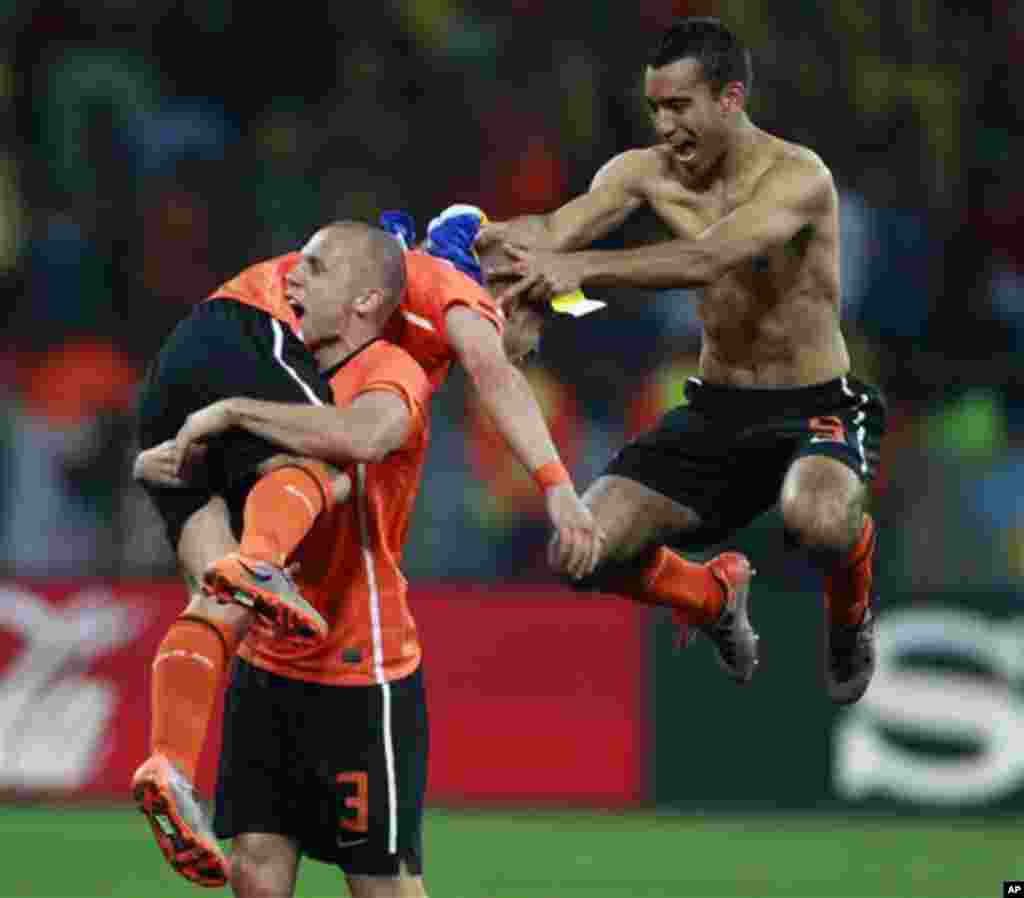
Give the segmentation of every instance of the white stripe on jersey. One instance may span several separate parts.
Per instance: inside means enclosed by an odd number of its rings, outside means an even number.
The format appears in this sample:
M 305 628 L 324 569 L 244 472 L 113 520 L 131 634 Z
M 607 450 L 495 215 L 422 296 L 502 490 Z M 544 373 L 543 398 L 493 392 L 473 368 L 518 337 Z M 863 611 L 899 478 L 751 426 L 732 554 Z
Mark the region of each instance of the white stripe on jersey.
M 311 403 L 320 406 L 325 404 L 310 387 L 283 358 L 284 336 L 282 324 L 276 319 L 271 317 L 271 324 L 274 334 L 274 357 L 299 385 Z
M 371 545 L 369 526 L 369 510 L 366 498 L 366 463 L 359 463 L 356 468 L 357 507 L 362 554 L 367 575 L 372 633 L 374 677 L 381 688 L 382 702 L 383 731 L 388 795 L 388 853 L 397 854 L 397 802 L 392 725 L 390 685 L 384 675 L 380 596 L 375 569 L 375 563 Z
M 401 313 L 404 318 L 410 322 L 418 326 L 431 332 L 436 332 L 436 329 L 430 321 L 422 317 L 403 309 Z

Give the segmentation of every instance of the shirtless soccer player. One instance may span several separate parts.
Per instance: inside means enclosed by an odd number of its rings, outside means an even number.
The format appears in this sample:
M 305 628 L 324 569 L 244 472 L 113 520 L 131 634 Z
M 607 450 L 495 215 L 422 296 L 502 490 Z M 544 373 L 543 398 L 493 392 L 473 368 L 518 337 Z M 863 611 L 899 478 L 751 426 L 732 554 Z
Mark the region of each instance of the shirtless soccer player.
M 588 586 L 639 596 L 652 589 L 675 594 L 678 622 L 697 625 L 714 639 L 721 663 L 741 682 L 749 680 L 757 665 L 757 640 L 745 617 L 750 565 L 734 552 L 703 565 L 689 562 L 666 547 L 724 538 L 778 502 L 788 542 L 807 550 L 825 575 L 825 680 L 829 695 L 838 703 L 856 702 L 873 676 L 876 649 L 871 603 L 875 526 L 865 510 L 867 483 L 874 474 L 886 416 L 880 392 L 850 376 L 850 358 L 840 327 L 838 199 L 830 172 L 815 153 L 756 128 L 744 110 L 751 83 L 750 56 L 731 32 L 715 19 L 691 18 L 678 22 L 661 37 L 645 68 L 645 94 L 659 143 L 616 155 L 595 176 L 590 191 L 551 213 L 492 224 L 480 232 L 478 247 L 502 243 L 516 260 L 495 273 L 520 280 L 504 294 L 540 302 L 582 287 L 696 288 L 704 335 L 698 373 L 686 386 L 686 404 L 667 413 L 655 429 L 625 447 L 583 497 L 606 534 L 599 567 Z M 677 236 L 666 242 L 617 252 L 581 249 L 616 228 L 640 206 L 648 206 Z

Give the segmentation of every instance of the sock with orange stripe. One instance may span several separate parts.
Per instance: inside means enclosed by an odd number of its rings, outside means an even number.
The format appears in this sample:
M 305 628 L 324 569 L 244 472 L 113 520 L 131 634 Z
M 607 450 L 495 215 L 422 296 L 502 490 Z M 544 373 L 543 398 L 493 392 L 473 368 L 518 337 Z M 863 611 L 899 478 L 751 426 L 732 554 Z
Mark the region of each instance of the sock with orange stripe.
M 874 521 L 869 514 L 865 514 L 863 527 L 857 543 L 846 558 L 825 576 L 825 603 L 831 620 L 849 626 L 855 626 L 862 621 L 870 601 L 873 578 L 873 561 L 876 542 Z
M 172 624 L 161 643 L 152 666 L 151 691 L 151 752 L 167 755 L 193 783 L 205 740 L 208 725 L 223 687 L 228 665 L 240 640 L 230 627 L 200 618 L 181 616 Z
M 279 468 L 263 476 L 250 490 L 245 503 L 243 515 L 243 531 L 239 550 L 242 555 L 279 566 L 284 566 L 289 555 L 293 552 L 315 523 L 321 512 L 330 507 L 332 493 L 329 474 L 326 467 L 317 463 L 303 463 Z

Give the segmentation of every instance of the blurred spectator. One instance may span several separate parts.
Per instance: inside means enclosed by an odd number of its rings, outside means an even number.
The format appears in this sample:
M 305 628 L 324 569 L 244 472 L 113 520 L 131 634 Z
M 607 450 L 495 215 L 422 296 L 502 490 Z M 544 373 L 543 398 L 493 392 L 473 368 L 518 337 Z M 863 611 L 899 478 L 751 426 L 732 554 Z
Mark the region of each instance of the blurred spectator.
M 37 356 L 28 357 L 21 375 L 22 385 L 21 401 L 11 407 L 7 430 L 10 450 L 10 463 L 0 555 L 3 564 L 19 574 L 72 573 L 109 564 L 117 551 L 114 515 L 115 494 L 110 487 L 120 481 L 119 472 L 124 464 L 125 431 L 122 423 L 130 409 L 139 373 L 124 354 L 106 339 L 73 339 Z

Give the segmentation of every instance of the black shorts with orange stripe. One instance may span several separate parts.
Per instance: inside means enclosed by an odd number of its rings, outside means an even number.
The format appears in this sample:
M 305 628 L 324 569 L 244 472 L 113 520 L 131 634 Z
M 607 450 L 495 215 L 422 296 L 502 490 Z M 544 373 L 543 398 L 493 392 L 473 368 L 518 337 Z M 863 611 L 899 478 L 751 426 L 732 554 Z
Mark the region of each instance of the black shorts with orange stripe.
M 685 539 L 687 544 L 719 542 L 777 503 L 785 474 L 798 457 L 823 454 L 848 466 L 865 482 L 875 477 L 886 419 L 885 402 L 879 390 L 849 376 L 821 384 L 797 388 L 739 388 L 705 383 L 690 377 L 685 388 L 686 403 L 666 413 L 655 428 L 625 446 L 611 461 L 604 474 L 630 478 L 694 510 L 703 522 L 699 530 Z
M 333 686 L 281 677 L 237 658 L 226 700 L 216 798 L 215 833 L 220 839 L 255 832 L 285 835 L 295 840 L 304 855 L 341 867 L 347 874 L 373 876 L 421 875 L 423 870 L 422 825 L 428 758 L 428 722 L 422 669 L 401 679 L 373 686 Z
M 270 401 L 332 404 L 332 391 L 320 375 L 314 357 L 287 326 L 256 307 L 226 298 L 202 302 L 174 329 L 151 364 L 140 389 L 138 404 L 138 434 L 140 448 L 147 449 L 175 436 L 189 414 L 223 398 L 244 396 Z M 230 497 L 234 493 L 243 493 L 261 463 L 282 451 L 280 447 L 241 430 L 234 430 L 212 441 L 207 456 L 207 478 L 201 486 L 185 489 L 171 489 L 144 485 L 163 519 L 172 548 L 176 548 L 183 527 L 189 517 L 217 493 Z

